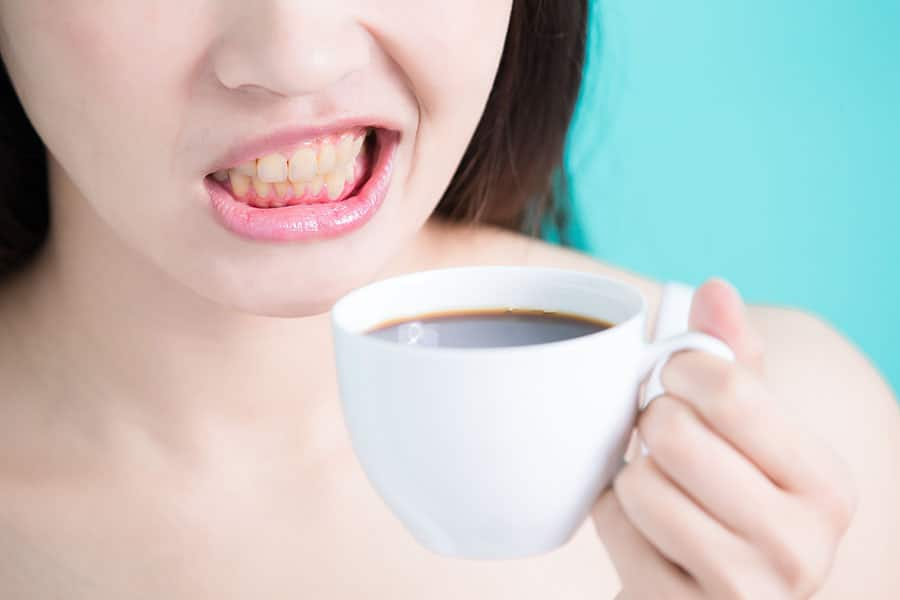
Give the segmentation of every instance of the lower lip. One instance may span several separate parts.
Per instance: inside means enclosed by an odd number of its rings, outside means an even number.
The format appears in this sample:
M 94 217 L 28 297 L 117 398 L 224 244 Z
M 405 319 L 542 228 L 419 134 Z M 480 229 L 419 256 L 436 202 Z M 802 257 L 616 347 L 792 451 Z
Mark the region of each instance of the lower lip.
M 235 199 L 231 192 L 209 175 L 203 180 L 210 197 L 210 203 L 217 220 L 228 230 L 242 237 L 255 240 L 286 242 L 334 238 L 350 232 L 360 227 L 370 220 L 381 205 L 388 192 L 396 153 L 400 137 L 398 132 L 379 130 L 376 135 L 375 160 L 369 178 L 357 194 L 338 202 L 328 202 L 271 208 L 257 208 Z

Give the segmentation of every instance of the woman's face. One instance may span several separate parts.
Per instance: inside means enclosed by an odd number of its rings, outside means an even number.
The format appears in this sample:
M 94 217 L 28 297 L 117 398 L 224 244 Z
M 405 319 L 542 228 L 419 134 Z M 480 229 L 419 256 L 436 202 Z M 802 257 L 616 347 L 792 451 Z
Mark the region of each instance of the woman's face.
M 444 191 L 479 120 L 493 82 L 507 30 L 512 0 L 425 2 L 418 0 L 279 1 L 197 0 L 0 0 L 0 51 L 26 111 L 75 197 L 76 209 L 116 235 L 122 244 L 195 292 L 222 305 L 257 314 L 288 316 L 322 312 L 341 294 L 371 278 L 423 225 Z M 299 204 L 301 211 L 274 207 L 280 204 Z

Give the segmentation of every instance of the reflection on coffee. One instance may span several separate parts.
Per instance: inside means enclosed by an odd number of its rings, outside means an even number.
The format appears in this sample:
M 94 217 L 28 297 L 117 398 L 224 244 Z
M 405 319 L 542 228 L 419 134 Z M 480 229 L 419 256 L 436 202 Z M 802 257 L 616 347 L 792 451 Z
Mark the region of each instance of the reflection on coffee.
M 602 331 L 613 326 L 610 322 L 573 314 L 526 309 L 498 309 L 459 310 L 428 314 L 385 322 L 369 330 L 366 334 L 382 339 L 408 345 L 433 346 L 460 348 L 487 348 L 532 345 L 566 340 Z

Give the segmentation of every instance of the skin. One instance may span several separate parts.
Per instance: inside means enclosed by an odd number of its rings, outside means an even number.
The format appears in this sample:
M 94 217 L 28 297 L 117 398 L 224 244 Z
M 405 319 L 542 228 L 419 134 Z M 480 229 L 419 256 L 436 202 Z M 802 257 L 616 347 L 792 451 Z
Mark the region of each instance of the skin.
M 492 228 L 450 225 L 429 219 L 479 119 L 496 70 L 511 6 L 510 0 L 417 3 L 406 0 L 346 2 L 149 2 L 10 0 L 0 2 L 0 50 L 27 112 L 48 149 L 52 220 L 50 238 L 36 261 L 0 288 L 0 590 L 10 598 L 282 598 L 300 593 L 330 598 L 548 598 L 797 598 L 898 597 L 900 522 L 900 416 L 883 378 L 853 346 L 820 319 L 797 310 L 746 305 L 728 283 L 714 278 L 697 291 L 690 327 L 719 336 L 736 351 L 736 364 L 695 352 L 678 353 L 662 371 L 667 394 L 655 400 L 638 423 L 650 457 L 633 457 L 568 545 L 548 555 L 515 561 L 459 561 L 432 555 L 414 542 L 367 484 L 346 436 L 337 395 L 327 309 L 342 293 L 375 279 L 421 269 L 467 264 L 534 264 L 596 271 L 635 284 L 649 300 L 651 329 L 659 294 L 659 283 L 579 254 Z M 366 227 L 336 240 L 287 245 L 251 243 L 222 230 L 209 216 L 201 181 L 211 163 L 237 141 L 293 122 L 325 122 L 353 113 L 389 118 L 404 135 L 386 204 Z

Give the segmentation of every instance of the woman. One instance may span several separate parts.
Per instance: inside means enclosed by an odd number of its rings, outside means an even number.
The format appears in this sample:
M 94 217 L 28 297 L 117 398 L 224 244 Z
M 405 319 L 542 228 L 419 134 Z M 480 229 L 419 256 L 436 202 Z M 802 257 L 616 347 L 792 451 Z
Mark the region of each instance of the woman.
M 548 195 L 578 87 L 584 49 L 585 3 L 511 0 L 309 2 L 2 0 L 0 50 L 7 71 L 1 236 L 6 278 L 0 290 L 0 590 L 8 599 L 277 598 L 604 598 L 621 591 L 621 598 L 798 598 L 899 597 L 898 579 L 900 420 L 889 389 L 857 350 L 819 319 L 792 309 L 744 306 L 732 286 L 711 279 L 695 293 L 689 325 L 724 339 L 739 357 L 733 365 L 699 353 L 681 352 L 662 371 L 666 391 L 642 417 L 639 430 L 651 453 L 631 461 L 570 543 L 549 555 L 516 561 L 461 561 L 433 555 L 416 544 L 373 492 L 350 449 L 336 394 L 327 310 L 340 295 L 367 282 L 403 272 L 461 264 L 540 264 L 599 272 L 630 281 L 658 304 L 659 283 L 522 235 L 554 212 Z

